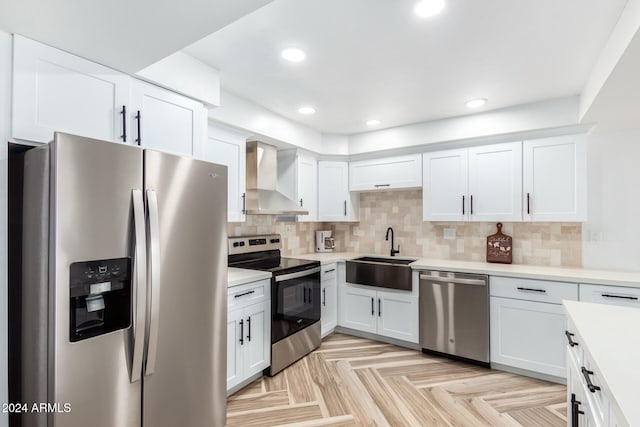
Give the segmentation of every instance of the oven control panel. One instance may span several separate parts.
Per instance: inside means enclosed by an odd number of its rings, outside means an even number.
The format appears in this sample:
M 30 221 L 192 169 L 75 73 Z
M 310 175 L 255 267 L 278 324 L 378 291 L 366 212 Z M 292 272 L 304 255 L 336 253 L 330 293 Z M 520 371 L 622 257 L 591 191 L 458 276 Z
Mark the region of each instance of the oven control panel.
M 272 235 L 250 236 L 228 237 L 228 245 L 229 255 L 248 253 L 271 250 L 278 250 L 282 248 L 281 235 L 276 234 Z

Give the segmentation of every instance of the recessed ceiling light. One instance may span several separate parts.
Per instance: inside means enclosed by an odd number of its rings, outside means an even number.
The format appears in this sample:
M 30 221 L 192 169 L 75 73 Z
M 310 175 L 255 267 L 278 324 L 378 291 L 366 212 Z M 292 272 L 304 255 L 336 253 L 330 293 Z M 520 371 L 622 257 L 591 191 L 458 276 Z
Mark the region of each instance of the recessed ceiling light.
M 487 103 L 487 99 L 483 98 L 478 98 L 480 99 L 474 99 L 467 102 L 466 101 L 466 106 L 469 108 L 477 108 L 483 106 Z
M 301 106 L 298 110 L 299 113 L 305 115 L 310 115 L 315 114 L 316 111 L 314 107 L 306 106 L 302 107 Z
M 440 13 L 444 9 L 445 5 L 445 0 L 421 0 L 415 7 L 415 12 L 418 16 L 423 17 L 429 17 L 434 16 Z
M 289 48 L 287 49 L 286 49 L 281 52 L 281 56 L 286 60 L 292 62 L 299 62 L 305 59 L 306 55 L 302 50 L 295 48 Z
M 366 121 L 366 125 L 371 126 L 376 126 L 381 124 L 381 121 L 377 119 L 371 119 Z

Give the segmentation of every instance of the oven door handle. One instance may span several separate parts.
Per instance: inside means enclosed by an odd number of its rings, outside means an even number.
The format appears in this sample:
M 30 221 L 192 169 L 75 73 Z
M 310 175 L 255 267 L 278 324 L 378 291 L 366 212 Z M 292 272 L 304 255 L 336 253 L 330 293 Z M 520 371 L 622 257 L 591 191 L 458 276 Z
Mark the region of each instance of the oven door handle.
M 283 281 L 302 277 L 310 275 L 321 271 L 321 267 L 316 267 L 314 268 L 298 272 L 281 275 L 275 277 L 275 282 L 279 282 Z

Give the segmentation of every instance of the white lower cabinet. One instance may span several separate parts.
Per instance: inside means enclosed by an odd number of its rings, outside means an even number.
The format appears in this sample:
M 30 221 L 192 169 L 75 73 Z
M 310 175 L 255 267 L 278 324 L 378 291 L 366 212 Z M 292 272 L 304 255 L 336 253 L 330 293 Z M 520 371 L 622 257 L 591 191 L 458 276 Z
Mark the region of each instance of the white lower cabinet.
M 491 362 L 503 365 L 562 378 L 566 375 L 565 356 L 565 316 L 561 303 L 563 299 L 577 300 L 577 284 L 571 283 L 542 281 L 512 278 L 490 277 L 490 334 Z
M 411 292 L 390 290 L 381 290 L 377 288 L 354 284 L 346 283 L 341 285 L 339 294 L 340 302 L 339 325 L 348 328 L 414 343 L 418 343 L 418 297 Z
M 623 287 L 603 285 L 580 284 L 580 301 L 582 301 L 621 306 L 636 307 L 640 308 L 640 288 Z
M 323 337 L 333 331 L 337 325 L 338 306 L 337 289 L 337 264 L 322 265 L 321 274 L 321 334 Z
M 271 319 L 270 308 L 270 301 L 268 293 L 261 298 L 255 298 L 256 289 L 269 289 L 270 280 L 267 280 L 263 283 L 257 282 L 230 288 L 229 292 L 230 298 L 234 300 L 232 306 L 227 315 L 227 392 L 257 374 L 261 372 L 270 365 L 270 323 Z M 255 303 L 255 299 L 263 300 Z

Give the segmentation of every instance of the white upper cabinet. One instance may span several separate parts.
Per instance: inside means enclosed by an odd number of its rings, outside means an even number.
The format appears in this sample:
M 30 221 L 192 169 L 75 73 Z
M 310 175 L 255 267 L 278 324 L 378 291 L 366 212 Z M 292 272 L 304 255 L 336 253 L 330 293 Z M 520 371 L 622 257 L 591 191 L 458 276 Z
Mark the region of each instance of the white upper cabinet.
M 127 115 L 121 113 L 129 101 L 130 77 L 103 66 L 20 36 L 14 35 L 13 83 L 12 136 L 17 139 L 46 143 L 52 140 L 55 130 L 93 138 L 118 142 L 130 142 L 131 138 Z
M 355 191 L 384 190 L 406 188 L 418 188 L 422 186 L 422 171 L 421 158 L 420 154 L 384 158 L 380 159 L 349 162 L 349 191 Z
M 428 221 L 464 221 L 467 216 L 467 196 L 468 154 L 466 149 L 433 152 L 423 153 L 423 220 Z
M 349 170 L 347 162 L 333 161 L 318 161 L 318 221 L 359 221 L 359 195 L 356 193 L 350 193 L 348 180 Z
M 201 155 L 196 157 L 218 164 L 226 165 L 228 169 L 228 221 L 233 222 L 241 222 L 245 221 L 245 214 L 246 168 L 246 139 L 250 134 L 244 134 L 236 130 L 217 123 L 209 123 L 207 138 L 203 145 Z
M 522 145 L 520 141 L 511 143 L 499 144 L 470 148 L 468 152 L 468 166 L 469 175 L 468 179 L 469 197 L 469 220 L 474 221 L 522 221 Z
M 423 220 L 430 221 L 522 221 L 521 201 L 522 197 L 522 149 L 520 141 L 471 148 L 424 153 L 423 158 Z
M 202 152 L 207 123 L 207 110 L 201 103 L 162 88 L 140 81 L 134 80 L 131 93 L 131 113 L 133 129 L 132 135 L 135 144 L 173 154 L 199 157 Z
M 530 221 L 586 221 L 586 143 L 584 135 L 569 135 L 564 136 L 525 141 L 523 148 L 523 208 L 525 220 Z
M 315 158 L 299 153 L 295 150 L 278 151 L 278 189 L 285 195 L 298 203 L 300 206 L 309 211 L 309 215 L 298 215 L 298 221 L 317 221 L 318 181 L 318 163 Z

